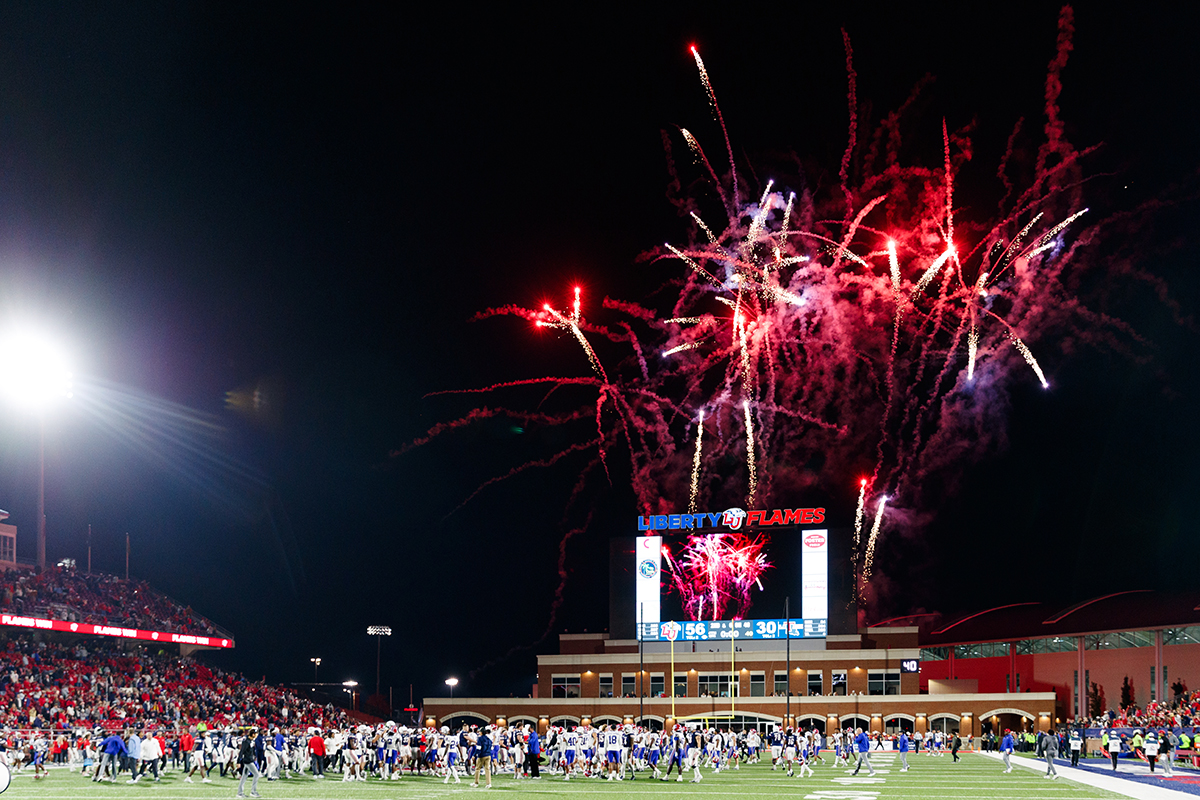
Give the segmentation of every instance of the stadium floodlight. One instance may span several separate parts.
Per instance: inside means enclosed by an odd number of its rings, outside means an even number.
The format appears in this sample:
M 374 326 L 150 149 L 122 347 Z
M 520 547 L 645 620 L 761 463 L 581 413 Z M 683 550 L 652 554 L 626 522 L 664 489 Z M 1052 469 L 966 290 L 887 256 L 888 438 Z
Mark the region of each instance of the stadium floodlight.
M 313 657 L 309 659 L 314 665 L 314 683 L 318 683 L 318 669 L 323 660 L 319 657 Z
M 458 685 L 459 681 L 456 677 L 450 677 L 445 680 L 445 684 L 450 687 L 450 694 L 451 700 L 453 697 L 454 687 Z
M 0 386 L 8 397 L 19 405 L 36 410 L 42 410 L 57 397 L 72 397 L 72 375 L 62 350 L 49 340 L 27 331 L 14 331 L 0 338 Z
M 348 680 L 343 682 L 342 681 L 342 685 L 346 687 L 355 687 L 358 685 L 358 681 Z
M 45 410 L 55 398 L 72 396 L 72 375 L 62 350 L 46 338 L 27 331 L 13 331 L 0 338 L 0 389 L 18 406 L 38 412 L 40 429 L 39 454 L 37 565 L 39 571 L 44 571 L 45 566 Z
M 376 696 L 381 695 L 381 682 L 380 678 L 381 674 L 380 662 L 381 654 L 381 641 L 383 636 L 392 636 L 392 629 L 388 626 L 376 625 L 372 625 L 367 627 L 367 632 L 369 636 L 377 637 L 377 675 Z

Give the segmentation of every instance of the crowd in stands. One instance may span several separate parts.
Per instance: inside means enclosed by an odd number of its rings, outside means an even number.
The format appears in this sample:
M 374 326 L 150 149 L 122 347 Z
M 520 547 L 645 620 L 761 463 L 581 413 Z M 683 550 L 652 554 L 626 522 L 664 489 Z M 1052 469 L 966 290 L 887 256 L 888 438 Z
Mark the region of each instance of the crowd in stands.
M 226 635 L 205 617 L 157 592 L 144 581 L 123 579 L 112 575 L 82 572 L 72 567 L 55 566 L 37 574 L 31 568 L 8 569 L 0 580 L 0 612 L 83 623 L 202 635 Z
M 121 644 L 89 639 L 72 644 L 33 641 L 32 635 L 21 633 L 0 642 L 0 727 L 19 729 L 65 730 L 134 724 L 161 725 L 172 730 L 189 724 L 270 726 L 339 725 L 346 723 L 345 713 L 330 706 L 320 706 L 287 689 L 247 680 L 240 675 L 212 668 L 193 659 L 174 655 L 152 654 L 140 648 L 122 649 Z
M 1200 690 L 1189 692 L 1183 691 L 1171 703 L 1152 701 L 1143 708 L 1132 706 L 1118 710 L 1110 710 L 1104 714 L 1093 718 L 1087 722 L 1087 727 L 1104 728 L 1147 728 L 1164 729 L 1193 726 L 1200 717 Z

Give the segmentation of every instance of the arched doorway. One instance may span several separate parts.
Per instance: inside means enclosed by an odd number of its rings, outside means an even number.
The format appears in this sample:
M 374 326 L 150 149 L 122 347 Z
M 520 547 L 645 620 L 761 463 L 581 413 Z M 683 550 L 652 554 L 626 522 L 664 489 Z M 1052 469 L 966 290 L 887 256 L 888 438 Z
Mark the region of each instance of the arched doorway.
M 960 728 L 961 720 L 960 716 L 956 714 L 943 713 L 931 715 L 928 719 L 928 732 L 940 731 L 945 735 L 957 734 Z
M 1037 732 L 1037 718 L 1030 712 L 1020 709 L 1009 707 L 992 709 L 981 716 L 981 722 L 990 728 L 991 732 L 999 737 L 1003 737 L 1005 731 L 1010 730 L 1014 732 Z

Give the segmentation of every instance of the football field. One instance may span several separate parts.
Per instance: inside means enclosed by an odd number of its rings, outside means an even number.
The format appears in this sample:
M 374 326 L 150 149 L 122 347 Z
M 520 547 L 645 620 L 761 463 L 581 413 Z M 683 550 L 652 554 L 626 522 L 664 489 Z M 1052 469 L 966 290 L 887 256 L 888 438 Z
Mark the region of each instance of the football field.
M 788 778 L 764 764 L 716 774 L 707 769 L 700 784 L 652 781 L 640 775 L 637 781 L 612 782 L 581 778 L 564 781 L 561 777 L 545 776 L 540 780 L 516 780 L 510 775 L 494 775 L 492 792 L 510 796 L 580 798 L 698 796 L 735 800 L 780 797 L 814 800 L 882 800 L 908 798 L 993 800 L 1118 798 L 1126 796 L 1068 780 L 1045 780 L 1040 771 L 1015 764 L 1012 774 L 1002 774 L 1001 763 L 987 756 L 966 753 L 957 765 L 948 757 L 909 756 L 911 771 L 901 773 L 896 755 L 879 752 L 872 757 L 877 775 L 868 778 L 865 771 L 855 778 L 839 768 L 817 764 L 814 777 Z M 162 798 L 166 800 L 206 800 L 235 797 L 238 783 L 230 778 L 215 778 L 213 784 L 183 783 L 178 772 L 168 774 L 158 783 L 144 780 L 133 786 L 124 782 L 95 784 L 59 767 L 37 782 L 27 772 L 15 776 L 4 798 L 33 798 L 37 800 L 69 800 L 98 797 Z M 342 782 L 339 778 L 319 781 L 306 777 L 272 782 L 260 781 L 259 791 L 265 800 L 338 800 L 365 799 L 428 800 L 486 793 L 472 787 L 469 779 L 447 785 L 438 777 L 406 777 L 398 781 Z

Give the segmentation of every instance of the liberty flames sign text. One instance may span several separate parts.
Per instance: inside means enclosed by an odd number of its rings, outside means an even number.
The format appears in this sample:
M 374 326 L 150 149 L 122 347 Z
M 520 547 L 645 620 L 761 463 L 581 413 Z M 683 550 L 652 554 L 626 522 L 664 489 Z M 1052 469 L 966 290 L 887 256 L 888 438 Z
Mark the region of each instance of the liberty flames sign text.
M 638 516 L 638 527 L 639 531 L 682 530 L 693 530 L 723 526 L 731 530 L 739 530 L 745 523 L 748 527 L 785 526 L 821 524 L 825 518 L 825 508 L 806 508 L 745 511 L 739 508 L 732 508 L 720 513 L 700 513 Z

